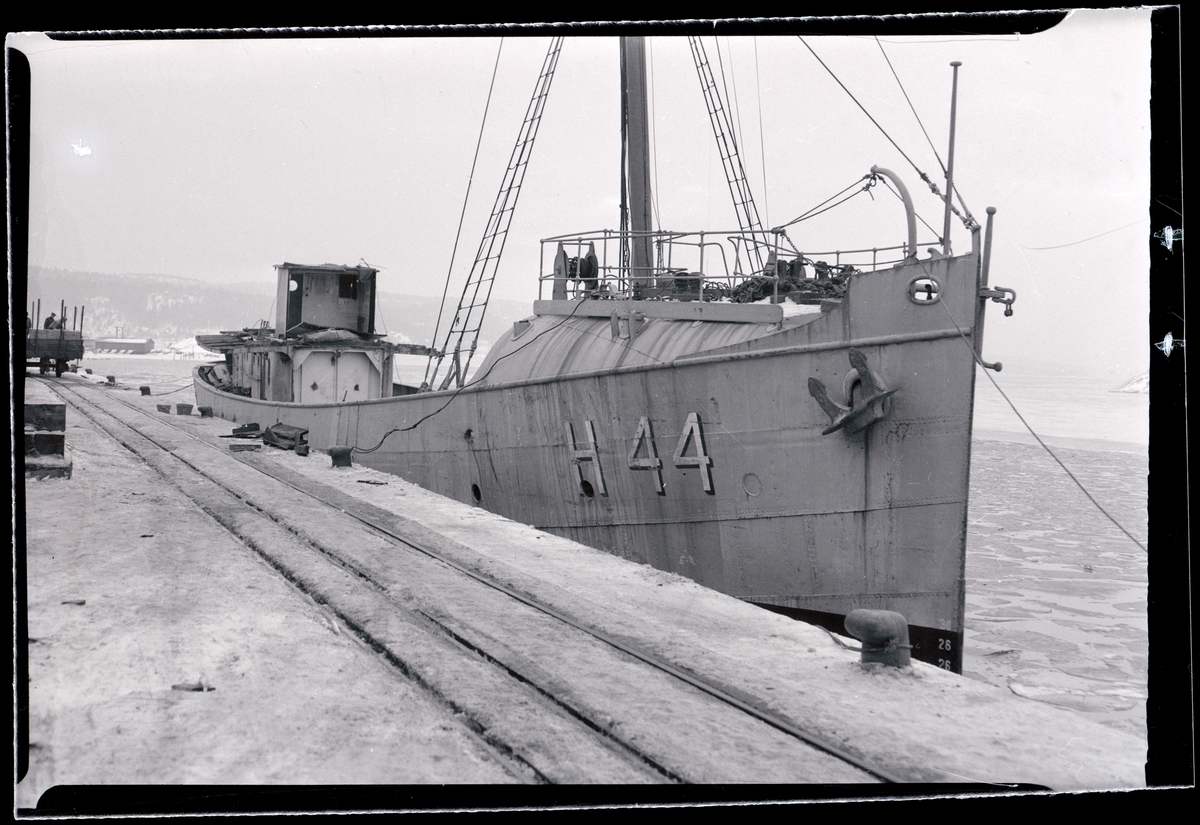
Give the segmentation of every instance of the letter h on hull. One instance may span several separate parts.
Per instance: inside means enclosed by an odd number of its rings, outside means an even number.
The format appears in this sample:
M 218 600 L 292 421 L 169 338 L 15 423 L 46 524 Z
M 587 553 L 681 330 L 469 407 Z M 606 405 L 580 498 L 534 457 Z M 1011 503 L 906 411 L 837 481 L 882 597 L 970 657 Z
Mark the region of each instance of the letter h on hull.
M 584 424 L 589 442 L 585 448 L 580 449 L 577 444 L 572 424 L 568 420 L 565 424 L 569 447 L 572 453 L 572 462 L 575 467 L 580 488 L 584 486 L 582 463 L 588 461 L 592 463 L 596 491 L 601 495 L 608 495 L 597 450 L 597 444 L 592 420 L 585 420 Z

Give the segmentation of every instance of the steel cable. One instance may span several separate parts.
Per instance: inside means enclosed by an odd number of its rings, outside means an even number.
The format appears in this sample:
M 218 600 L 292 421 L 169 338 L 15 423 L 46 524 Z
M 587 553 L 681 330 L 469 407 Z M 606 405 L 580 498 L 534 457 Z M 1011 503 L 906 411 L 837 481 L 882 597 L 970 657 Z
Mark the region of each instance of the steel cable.
M 498 49 L 480 128 L 465 195 L 451 256 L 442 298 L 439 307 L 439 312 L 431 342 L 431 347 L 433 351 L 427 364 L 423 383 L 427 384 L 429 380 L 429 370 L 436 355 L 436 342 L 452 272 L 469 198 L 469 194 L 473 179 L 496 77 L 503 44 L 503 38 L 501 38 Z
M 1148 552 L 1147 547 L 1135 537 L 1102 506 L 1096 500 L 1079 480 L 1033 429 L 1019 411 L 1016 406 L 995 380 L 975 349 L 967 339 L 961 328 L 957 323 L 943 301 L 939 301 L 951 322 L 972 354 L 975 361 L 982 367 L 985 374 L 1026 428 L 1039 444 L 1064 471 L 1098 510 L 1114 524 L 1119 530 L 1142 550 Z M 928 270 L 922 266 L 928 276 Z

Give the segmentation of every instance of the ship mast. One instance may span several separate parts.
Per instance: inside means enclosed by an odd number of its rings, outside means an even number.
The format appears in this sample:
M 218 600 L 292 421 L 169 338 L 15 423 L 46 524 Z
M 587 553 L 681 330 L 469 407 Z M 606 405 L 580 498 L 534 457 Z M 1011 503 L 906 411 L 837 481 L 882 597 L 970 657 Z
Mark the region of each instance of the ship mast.
M 622 207 L 623 261 L 628 267 L 634 298 L 652 286 L 653 251 L 649 159 L 649 127 L 646 82 L 645 37 L 621 37 L 620 42 L 622 88 L 622 134 L 624 162 L 622 189 Z

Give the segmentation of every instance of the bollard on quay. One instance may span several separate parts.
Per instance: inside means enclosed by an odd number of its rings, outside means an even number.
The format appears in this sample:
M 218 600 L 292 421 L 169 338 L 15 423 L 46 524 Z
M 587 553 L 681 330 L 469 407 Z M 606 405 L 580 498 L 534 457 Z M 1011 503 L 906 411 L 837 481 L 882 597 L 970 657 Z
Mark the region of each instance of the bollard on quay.
M 144 385 L 139 387 L 142 396 L 151 396 L 151 387 Z
M 213 411 L 211 406 L 206 405 L 202 405 L 197 408 L 201 418 L 213 418 Z
M 332 459 L 332 467 L 348 467 L 352 466 L 351 456 L 352 452 L 352 448 L 347 446 L 334 446 L 329 449 L 329 453 Z
M 880 663 L 894 667 L 908 667 L 911 663 L 911 656 L 907 621 L 903 615 L 894 611 L 865 609 L 855 609 L 845 617 L 845 629 L 862 643 L 861 663 Z

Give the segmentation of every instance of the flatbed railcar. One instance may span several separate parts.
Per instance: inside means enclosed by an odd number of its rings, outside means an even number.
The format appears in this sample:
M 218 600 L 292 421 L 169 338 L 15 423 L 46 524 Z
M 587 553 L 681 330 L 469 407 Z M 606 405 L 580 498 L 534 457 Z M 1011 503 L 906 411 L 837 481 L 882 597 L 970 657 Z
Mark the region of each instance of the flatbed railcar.
M 68 370 L 70 361 L 77 361 L 83 357 L 84 351 L 82 332 L 77 330 L 57 329 L 37 329 L 28 331 L 26 342 L 26 367 L 37 367 L 41 374 L 46 374 L 53 370 L 56 376 L 61 376 L 63 372 Z

